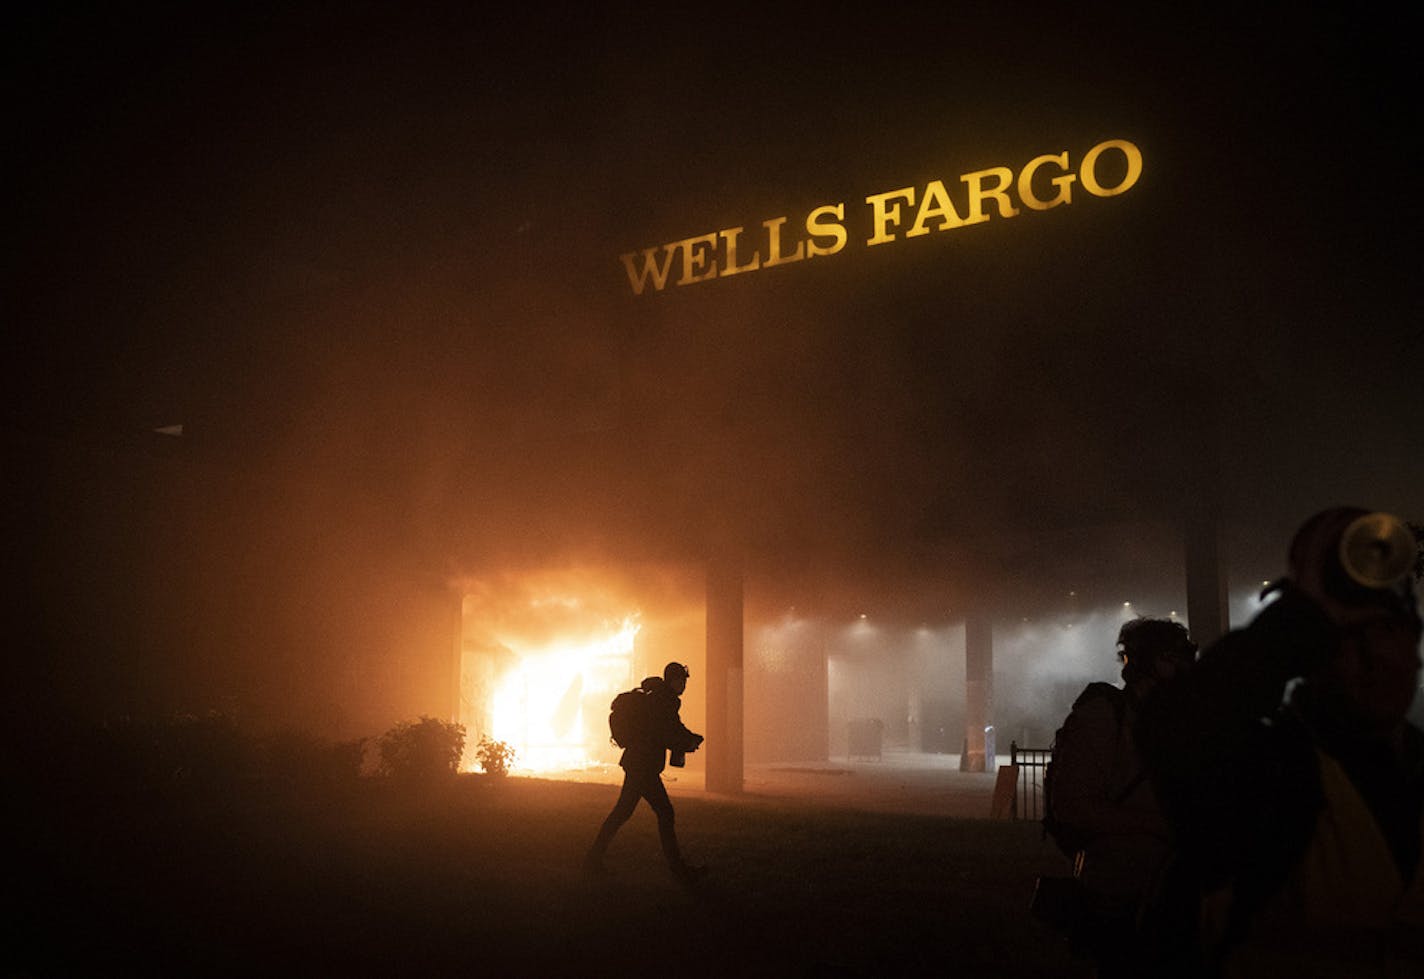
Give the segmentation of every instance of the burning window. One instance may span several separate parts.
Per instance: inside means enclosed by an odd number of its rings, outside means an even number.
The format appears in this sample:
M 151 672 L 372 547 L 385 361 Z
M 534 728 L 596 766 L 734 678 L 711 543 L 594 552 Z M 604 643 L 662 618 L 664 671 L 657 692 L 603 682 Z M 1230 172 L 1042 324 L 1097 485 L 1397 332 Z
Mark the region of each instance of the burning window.
M 668 588 L 666 572 L 654 577 L 655 585 L 622 572 L 562 571 L 486 578 L 465 583 L 460 660 L 460 720 L 468 730 L 465 768 L 473 768 L 473 748 L 483 736 L 508 743 L 516 750 L 514 770 L 537 773 L 573 773 L 616 765 L 620 750 L 610 743 L 607 720 L 610 702 L 617 692 L 636 686 L 647 674 L 660 673 L 666 659 L 703 661 L 702 608 L 690 596 Z

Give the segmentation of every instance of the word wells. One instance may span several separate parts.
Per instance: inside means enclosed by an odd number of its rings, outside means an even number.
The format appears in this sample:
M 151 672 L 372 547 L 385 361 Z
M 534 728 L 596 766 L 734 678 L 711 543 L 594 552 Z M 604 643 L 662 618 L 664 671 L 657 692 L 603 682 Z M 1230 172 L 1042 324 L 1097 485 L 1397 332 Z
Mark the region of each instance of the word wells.
M 848 211 L 844 201 L 811 208 L 802 221 L 790 225 L 788 215 L 766 219 L 751 231 L 745 226 L 727 228 L 620 255 L 633 295 L 663 290 L 671 280 L 678 287 L 841 253 L 853 240 L 869 247 L 987 222 L 991 217 L 1012 218 L 1027 210 L 1044 211 L 1072 203 L 1075 183 L 1093 197 L 1112 197 L 1130 190 L 1142 176 L 1142 155 L 1136 144 L 1117 138 L 1092 146 L 1074 168 L 1068 151 L 1037 156 L 1015 171 L 1003 165 L 962 174 L 951 190 L 942 180 L 871 194 L 850 215 L 858 230 L 854 240 L 848 226 Z

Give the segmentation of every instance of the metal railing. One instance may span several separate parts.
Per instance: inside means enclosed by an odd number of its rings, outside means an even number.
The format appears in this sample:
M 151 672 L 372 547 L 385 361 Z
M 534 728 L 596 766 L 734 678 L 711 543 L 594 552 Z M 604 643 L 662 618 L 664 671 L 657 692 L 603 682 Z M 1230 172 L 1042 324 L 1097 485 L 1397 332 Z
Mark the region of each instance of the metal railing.
M 1011 740 L 1010 759 L 1018 774 L 1014 801 L 1010 819 L 1040 820 L 1043 815 L 1043 782 L 1047 766 L 1052 758 L 1052 748 L 1033 748 L 1021 747 Z

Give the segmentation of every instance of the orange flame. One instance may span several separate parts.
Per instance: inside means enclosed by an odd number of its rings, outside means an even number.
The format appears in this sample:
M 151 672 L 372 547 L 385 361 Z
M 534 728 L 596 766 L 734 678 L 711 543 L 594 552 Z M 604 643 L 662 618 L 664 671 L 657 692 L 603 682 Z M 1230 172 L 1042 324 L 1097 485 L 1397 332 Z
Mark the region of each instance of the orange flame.
M 595 764 L 601 745 L 607 741 L 606 715 L 608 702 L 631 678 L 635 638 L 642 626 L 636 613 L 591 635 L 558 637 L 537 645 L 524 645 L 513 639 L 504 644 L 515 653 L 515 660 L 495 682 L 489 706 L 490 736 L 515 748 L 514 771 L 537 772 L 577 770 Z

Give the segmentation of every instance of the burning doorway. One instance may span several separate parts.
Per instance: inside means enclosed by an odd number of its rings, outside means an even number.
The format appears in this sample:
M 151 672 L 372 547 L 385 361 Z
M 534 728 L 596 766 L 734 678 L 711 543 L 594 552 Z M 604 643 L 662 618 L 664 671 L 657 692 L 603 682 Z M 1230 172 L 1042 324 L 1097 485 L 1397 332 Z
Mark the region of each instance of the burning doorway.
M 684 701 L 683 720 L 696 730 L 705 717 L 705 689 L 696 686 L 705 664 L 705 618 L 700 574 L 668 569 L 615 570 L 582 568 L 488 576 L 464 581 L 459 656 L 459 720 L 467 730 L 465 769 L 473 769 L 473 750 L 483 736 L 509 744 L 515 750 L 514 771 L 573 777 L 614 771 L 620 750 L 610 742 L 607 719 L 611 699 L 674 659 L 691 666 L 694 686 Z M 700 757 L 690 755 L 686 772 L 700 782 L 703 770 Z

